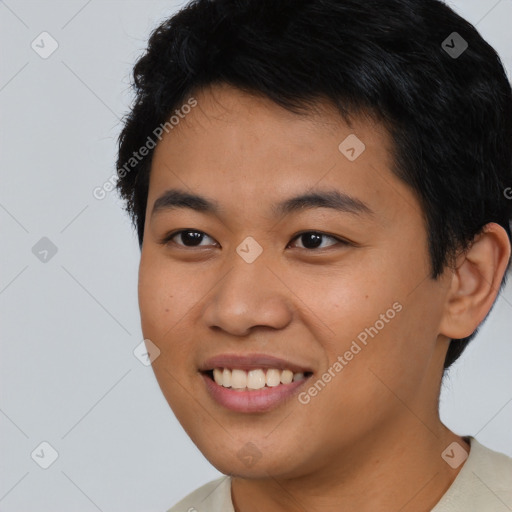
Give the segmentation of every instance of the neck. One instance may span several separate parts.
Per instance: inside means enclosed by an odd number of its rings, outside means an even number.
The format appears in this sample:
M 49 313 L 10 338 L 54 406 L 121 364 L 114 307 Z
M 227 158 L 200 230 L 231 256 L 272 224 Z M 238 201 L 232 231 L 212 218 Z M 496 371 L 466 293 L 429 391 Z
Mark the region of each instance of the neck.
M 469 452 L 470 448 L 467 442 L 446 428 L 439 419 L 427 425 L 410 413 L 405 415 L 398 429 L 396 422 L 387 432 L 379 429 L 379 436 L 366 436 L 371 439 L 360 439 L 331 458 L 331 463 L 314 472 L 290 479 L 276 475 L 263 479 L 250 480 L 232 477 L 232 495 L 235 512 L 254 512 L 268 509 L 277 512 L 292 512 L 321 510 L 325 512 L 344 510 L 357 510 L 361 512 L 397 512 L 428 512 L 433 508 L 454 481 L 462 466 L 452 469 L 440 456 L 450 443 L 457 442 Z

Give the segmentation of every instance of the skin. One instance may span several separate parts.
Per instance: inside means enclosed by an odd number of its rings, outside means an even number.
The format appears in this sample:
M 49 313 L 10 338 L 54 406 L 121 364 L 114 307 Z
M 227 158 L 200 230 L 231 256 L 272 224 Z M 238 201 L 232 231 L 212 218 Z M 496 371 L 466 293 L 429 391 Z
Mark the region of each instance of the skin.
M 162 353 L 152 364 L 160 387 L 182 426 L 204 455 L 219 471 L 232 475 L 232 497 L 236 512 L 275 511 L 429 511 L 440 499 L 462 468 L 452 469 L 440 455 L 454 440 L 469 452 L 469 444 L 442 424 L 437 410 L 444 357 L 451 337 L 461 338 L 472 333 L 492 306 L 510 255 L 510 244 L 503 228 L 490 223 L 468 252 L 459 256 L 455 265 L 436 280 L 431 280 L 426 231 L 420 206 L 413 192 L 391 172 L 391 138 L 378 122 L 358 115 L 350 128 L 328 104 L 319 102 L 316 112 L 301 116 L 287 111 L 264 98 L 253 96 L 224 85 L 195 92 L 198 105 L 159 142 L 153 157 L 139 279 L 139 300 L 144 337 L 156 344 Z M 212 355 L 266 353 L 312 368 L 314 382 L 349 348 L 360 332 L 372 325 L 397 301 L 403 308 L 306 406 L 294 397 L 270 412 L 245 414 L 224 409 L 210 397 L 198 369 Z M 306 209 L 281 218 L 273 215 L 270 204 L 317 189 L 335 189 L 365 202 L 374 214 L 346 213 L 325 208 Z M 183 208 L 152 213 L 155 200 L 171 187 L 219 201 L 222 210 L 217 216 Z M 337 148 L 353 132 L 367 146 L 364 152 L 352 163 Z M 263 253 L 250 265 L 236 253 L 237 246 L 249 235 L 263 247 Z M 166 235 L 182 228 L 206 233 L 199 245 L 191 245 L 179 235 L 162 244 Z M 256 446 L 261 458 L 249 468 L 237 454 L 249 441 Z M 303 231 L 327 232 L 319 248 L 306 248 L 309 239 L 295 236 Z M 350 241 L 343 245 L 329 236 Z

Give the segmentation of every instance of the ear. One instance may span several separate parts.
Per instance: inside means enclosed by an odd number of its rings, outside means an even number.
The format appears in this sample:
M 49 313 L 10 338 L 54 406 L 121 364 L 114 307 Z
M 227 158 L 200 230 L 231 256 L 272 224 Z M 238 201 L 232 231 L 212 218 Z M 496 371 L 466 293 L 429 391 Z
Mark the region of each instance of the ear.
M 470 336 L 483 321 L 490 310 L 497 296 L 511 253 L 511 245 L 505 229 L 496 223 L 488 223 L 483 229 L 481 233 L 476 236 L 469 250 L 457 258 L 456 268 L 449 271 L 452 275 L 443 315 L 440 326 L 440 334 L 453 339 L 460 339 Z

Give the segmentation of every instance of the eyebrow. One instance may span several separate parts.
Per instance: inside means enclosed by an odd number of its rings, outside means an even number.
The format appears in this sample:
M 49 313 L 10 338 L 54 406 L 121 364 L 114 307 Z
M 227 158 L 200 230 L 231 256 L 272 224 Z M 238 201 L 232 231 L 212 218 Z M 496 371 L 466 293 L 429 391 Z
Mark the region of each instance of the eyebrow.
M 272 205 L 271 209 L 275 217 L 286 216 L 301 210 L 317 208 L 329 208 L 341 212 L 359 215 L 373 215 L 373 211 L 364 202 L 347 194 L 333 189 L 310 192 L 289 198 L 279 203 Z M 186 208 L 205 213 L 218 215 L 222 209 L 217 201 L 195 194 L 190 193 L 177 189 L 168 189 L 154 203 L 151 216 L 159 212 L 177 209 Z

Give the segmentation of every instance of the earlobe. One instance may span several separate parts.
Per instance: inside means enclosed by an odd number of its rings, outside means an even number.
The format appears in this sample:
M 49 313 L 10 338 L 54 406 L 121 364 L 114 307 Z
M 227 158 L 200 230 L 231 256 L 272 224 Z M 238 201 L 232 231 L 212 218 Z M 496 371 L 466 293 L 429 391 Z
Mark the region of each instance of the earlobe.
M 487 315 L 496 299 L 511 253 L 510 241 L 504 228 L 494 222 L 485 226 L 480 234 L 476 236 L 470 248 L 456 260 L 456 268 L 451 270 L 452 274 L 450 289 L 446 298 L 445 310 L 440 327 L 440 333 L 452 339 L 460 339 L 470 336 L 483 321 Z

